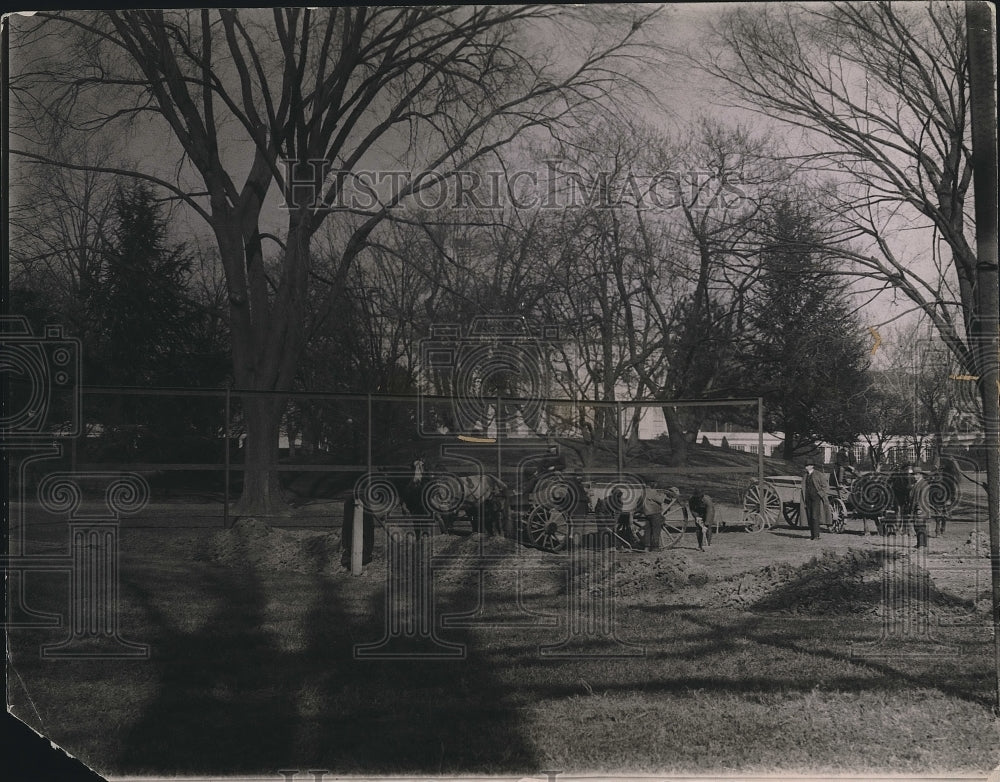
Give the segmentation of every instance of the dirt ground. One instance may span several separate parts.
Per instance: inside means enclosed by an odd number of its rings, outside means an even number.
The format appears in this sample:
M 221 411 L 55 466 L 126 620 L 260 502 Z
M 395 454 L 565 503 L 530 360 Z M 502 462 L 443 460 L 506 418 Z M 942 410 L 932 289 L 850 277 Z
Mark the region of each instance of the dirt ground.
M 575 554 L 543 552 L 505 539 L 476 534 L 431 536 L 429 546 L 436 584 L 444 588 L 467 578 L 472 564 L 483 564 L 496 588 L 511 587 L 515 578 L 527 579 L 540 588 L 559 589 L 567 565 L 576 578 L 586 572 L 589 588 L 608 588 L 631 604 L 656 602 L 681 591 L 689 604 L 806 613 L 878 613 L 882 586 L 895 578 L 926 578 L 931 602 L 937 609 L 989 615 L 989 550 L 985 525 L 956 521 L 940 537 L 930 536 L 928 549 L 917 550 L 912 534 L 884 536 L 863 533 L 861 522 L 853 520 L 842 534 L 824 532 L 819 541 L 810 541 L 808 530 L 781 526 L 760 532 L 747 532 L 735 523 L 722 525 L 705 551 L 698 551 L 694 531 L 688 531 L 676 547 L 661 552 L 588 550 Z M 198 547 L 198 557 L 231 567 L 318 574 L 356 582 L 363 592 L 383 586 L 386 574 L 386 532 L 378 529 L 374 559 L 359 577 L 353 577 L 341 563 L 340 529 L 335 526 L 326 530 L 273 527 L 256 519 L 241 519 L 229 530 L 211 533 L 208 545 Z M 738 519 L 738 508 L 722 506 L 720 517 Z M 181 535 L 173 545 L 190 546 L 194 541 Z
M 753 534 L 730 522 L 701 553 L 690 530 L 675 548 L 651 554 L 582 546 L 558 555 L 477 533 L 421 536 L 418 556 L 388 564 L 387 532 L 413 533 L 402 518 L 376 530 L 374 558 L 357 577 L 342 565 L 340 510 L 332 507 L 300 526 L 301 519 L 241 519 L 230 528 L 122 528 L 120 629 L 127 639 L 149 645 L 149 660 L 91 660 L 55 665 L 39 656 L 40 644 L 61 641 L 64 629 L 19 632 L 9 659 L 18 676 L 12 700 L 20 717 L 91 766 L 121 773 L 255 773 L 281 768 L 328 768 L 344 773 L 535 773 L 540 768 L 626 773 L 659 771 L 733 773 L 738 770 L 891 773 L 991 768 L 997 763 L 990 703 L 989 563 L 984 526 L 960 520 L 918 553 L 911 536 L 862 536 L 859 523 L 813 542 L 806 531 L 783 526 Z M 415 618 L 406 602 L 406 583 L 393 574 L 420 572 L 431 581 L 432 617 L 443 641 L 466 651 L 462 662 L 357 661 L 358 648 L 381 648 L 392 622 Z M 927 597 L 910 603 L 922 617 L 937 614 L 933 637 L 879 639 L 892 606 L 885 596 Z M 66 579 L 33 580 L 30 599 L 36 609 L 64 610 Z M 31 543 L 54 550 L 65 546 L 65 526 L 54 524 L 31 529 Z M 606 659 L 568 641 L 625 648 L 642 654 Z M 605 622 L 593 636 L 571 637 L 580 620 Z M 568 657 L 551 659 L 541 652 L 565 637 Z M 756 730 L 712 732 L 719 724 L 739 726 L 750 720 Z M 739 518 L 737 507 L 722 506 L 721 520 Z M 638 736 L 633 745 L 621 742 L 622 727 Z M 420 639 L 396 637 L 406 653 Z

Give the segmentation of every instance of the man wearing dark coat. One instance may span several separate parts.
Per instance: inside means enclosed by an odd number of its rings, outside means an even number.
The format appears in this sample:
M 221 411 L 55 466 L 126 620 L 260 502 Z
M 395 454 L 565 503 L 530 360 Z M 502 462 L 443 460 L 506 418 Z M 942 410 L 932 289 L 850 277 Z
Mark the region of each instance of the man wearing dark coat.
M 917 548 L 927 548 L 927 522 L 917 501 L 917 486 L 921 479 L 921 475 L 913 464 L 908 464 L 893 474 L 890 484 L 893 493 L 897 511 L 897 516 L 901 521 L 901 525 L 904 530 L 908 525 L 912 527 L 915 534 Z
M 942 508 L 938 510 L 935 516 L 935 537 L 945 534 L 947 522 L 950 518 L 950 507 L 960 495 L 960 488 L 962 477 L 961 467 L 953 456 L 947 455 L 941 459 L 940 468 L 941 480 L 947 493 L 947 500 Z
M 803 491 L 803 499 L 810 528 L 810 536 L 812 540 L 818 540 L 820 536 L 820 528 L 822 524 L 831 524 L 831 512 L 828 499 L 829 489 L 828 477 L 824 472 L 817 470 L 814 463 L 810 462 L 805 465 L 805 473 Z
M 688 502 L 687 508 L 693 516 L 699 551 L 704 551 L 704 545 L 711 545 L 712 537 L 712 526 L 715 522 L 715 507 L 712 498 L 699 488 L 695 488 Z

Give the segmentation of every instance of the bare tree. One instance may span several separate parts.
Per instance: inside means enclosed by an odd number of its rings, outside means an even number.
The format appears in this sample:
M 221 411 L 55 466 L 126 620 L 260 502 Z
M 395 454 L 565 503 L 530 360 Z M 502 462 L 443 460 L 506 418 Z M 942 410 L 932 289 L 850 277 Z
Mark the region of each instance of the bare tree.
M 632 120 L 602 122 L 566 141 L 557 155 L 546 158 L 569 208 L 559 228 L 563 237 L 555 262 L 562 283 L 553 286 L 553 317 L 568 324 L 565 363 L 585 368 L 585 373 L 567 373 L 571 396 L 611 401 L 622 396 L 662 401 L 674 463 L 682 464 L 701 424 L 701 414 L 669 403 L 674 400 L 733 394 L 730 373 L 747 285 L 753 280 L 748 255 L 759 214 L 783 172 L 765 156 L 766 142 L 739 128 L 728 128 L 709 121 L 697 123 L 693 141 L 680 144 Z M 639 414 L 636 409 L 629 427 L 631 439 L 637 439 Z M 599 438 L 604 430 L 595 414 L 594 432 Z
M 343 288 L 349 271 L 374 230 L 406 199 L 439 183 L 439 177 L 406 176 L 362 213 L 336 209 L 372 155 L 396 148 L 400 162 L 447 178 L 532 128 L 553 129 L 577 109 L 603 100 L 625 86 L 630 59 L 640 53 L 641 28 L 656 11 L 600 15 L 602 32 L 573 38 L 578 48 L 572 62 L 559 67 L 534 54 L 524 40 L 532 25 L 553 25 L 572 37 L 574 28 L 559 25 L 570 17 L 585 25 L 593 13 L 537 7 L 454 7 L 277 9 L 270 11 L 113 11 L 99 14 L 39 13 L 16 30 L 24 63 L 14 95 L 28 113 L 55 119 L 64 133 L 109 134 L 151 117 L 180 154 L 175 171 L 167 175 L 154 165 L 92 168 L 25 145 L 14 153 L 70 168 L 85 168 L 150 180 L 186 204 L 207 223 L 217 243 L 228 286 L 235 383 L 240 388 L 259 393 L 245 398 L 248 434 L 242 512 L 268 512 L 279 498 L 275 462 L 283 390 L 290 388 L 306 338 L 303 314 L 310 284 L 312 238 L 332 213 L 349 225 L 332 278 L 331 293 Z M 269 194 L 283 194 L 285 211 L 281 238 L 268 231 Z M 266 242 L 275 241 L 281 250 L 269 263 Z M 53 42 L 75 41 L 67 56 Z
M 977 378 L 983 414 L 980 422 L 995 447 L 998 425 L 998 275 L 996 253 L 996 28 L 989 4 L 978 2 L 909 4 L 874 2 L 740 10 L 729 14 L 711 36 L 709 48 L 717 57 L 698 52 L 697 64 L 733 89 L 741 104 L 802 129 L 812 147 L 803 162 L 839 175 L 846 186 L 842 198 L 831 200 L 843 218 L 843 240 L 853 242 L 856 271 L 904 294 L 932 323 L 966 375 Z M 1000 627 L 1000 465 L 994 448 L 987 461 L 995 629 Z M 920 228 L 929 236 L 930 262 L 918 264 L 899 243 L 899 231 Z M 975 248 L 972 235 L 972 214 L 967 198 L 973 177 L 977 202 Z M 944 241 L 948 258 L 937 255 L 937 237 Z M 998 652 L 997 703 L 1000 708 L 1000 656 Z
M 45 292 L 46 296 L 61 312 L 74 335 L 87 342 L 96 326 L 91 320 L 87 304 L 93 297 L 102 277 L 113 215 L 116 189 L 112 178 L 93 171 L 68 170 L 36 164 L 15 168 L 10 215 L 11 243 L 11 285 Z M 76 151 L 75 158 L 96 166 L 107 162 L 107 157 L 84 148 Z
M 975 295 L 977 280 L 976 255 L 970 243 L 971 216 L 967 196 L 972 177 L 966 34 L 962 6 L 947 3 L 905 4 L 874 2 L 739 10 L 728 13 L 710 37 L 710 46 L 720 57 L 699 57 L 699 66 L 728 85 L 741 105 L 802 129 L 802 151 L 790 155 L 802 165 L 832 178 L 840 186 L 821 195 L 840 216 L 842 246 L 837 251 L 854 263 L 854 272 L 905 294 L 930 320 L 969 374 L 978 374 L 980 358 L 973 344 L 981 314 Z M 899 229 L 926 228 L 932 254 L 927 264 L 915 263 L 899 243 Z M 936 237 L 946 244 L 950 258 L 938 255 Z

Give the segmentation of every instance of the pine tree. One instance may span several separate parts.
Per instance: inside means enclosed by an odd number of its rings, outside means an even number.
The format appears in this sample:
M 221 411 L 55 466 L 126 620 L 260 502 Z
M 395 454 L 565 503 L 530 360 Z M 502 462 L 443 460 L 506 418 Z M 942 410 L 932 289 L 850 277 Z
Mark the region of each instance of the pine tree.
M 767 429 L 784 432 L 784 457 L 789 458 L 812 449 L 817 442 L 843 443 L 855 440 L 862 425 L 858 401 L 866 387 L 867 357 L 861 326 L 852 310 L 846 285 L 835 273 L 819 220 L 801 200 L 788 199 L 778 204 L 770 218 L 760 256 L 759 277 L 749 305 L 748 349 L 742 361 L 749 385 L 764 397 Z
M 169 245 L 166 220 L 150 189 L 139 185 L 118 190 L 115 206 L 115 228 L 105 250 L 104 273 L 88 304 L 100 327 L 100 338 L 88 347 L 84 369 L 85 383 L 132 387 L 216 385 L 225 372 L 226 356 L 220 354 L 213 363 L 219 374 L 214 378 L 204 358 L 204 313 L 189 292 L 193 260 L 183 247 Z M 144 458 L 181 459 L 185 440 L 213 433 L 222 425 L 217 401 L 165 396 L 111 396 L 103 407 L 91 406 L 108 434 L 105 440 L 125 457 L 141 449 Z

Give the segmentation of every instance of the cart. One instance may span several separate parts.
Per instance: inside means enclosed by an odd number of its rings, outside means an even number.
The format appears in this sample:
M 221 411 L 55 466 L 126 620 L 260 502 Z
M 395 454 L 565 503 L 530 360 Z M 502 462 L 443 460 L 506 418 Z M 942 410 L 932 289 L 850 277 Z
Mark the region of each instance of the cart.
M 554 471 L 546 474 L 538 480 L 533 489 L 526 497 L 516 496 L 512 509 L 522 533 L 522 538 L 530 544 L 546 551 L 559 552 L 566 550 L 569 543 L 571 522 L 574 526 L 574 531 L 579 531 L 579 521 L 584 521 L 587 528 L 589 509 L 586 489 L 579 478 L 559 471 Z M 584 533 L 597 531 L 596 520 L 593 529 L 583 529 Z
M 645 540 L 646 528 L 652 508 L 659 508 L 663 519 L 660 532 L 660 545 L 664 548 L 673 548 L 680 543 L 687 527 L 688 515 L 678 491 L 671 492 L 652 488 L 640 482 L 613 481 L 587 481 L 584 485 L 589 501 L 589 508 L 601 521 L 602 526 L 610 525 L 619 544 L 632 549 L 632 540 Z M 627 538 L 618 533 L 618 521 L 622 514 L 627 514 L 629 529 Z M 616 491 L 621 491 L 620 500 L 613 500 Z
M 519 519 L 524 541 L 546 551 L 557 552 L 566 551 L 572 533 L 585 535 L 608 531 L 626 546 L 632 545 L 616 531 L 621 513 L 628 513 L 633 539 L 642 539 L 648 519 L 645 512 L 647 505 L 647 492 L 658 491 L 633 481 L 593 481 L 559 472 L 553 472 L 542 477 L 522 503 L 520 497 L 515 499 L 514 511 Z M 661 545 L 672 548 L 679 543 L 686 528 L 687 515 L 677 497 L 663 505 L 664 522 L 661 531 Z M 620 508 L 611 499 L 616 489 L 621 490 Z
M 797 528 L 803 526 L 805 515 L 803 508 L 802 486 L 803 480 L 801 476 L 785 475 L 781 476 L 765 476 L 763 484 L 756 479 L 751 480 L 743 494 L 743 523 L 750 529 L 757 531 L 772 528 L 778 521 L 780 515 L 790 527 Z M 840 533 L 844 531 L 849 513 L 846 502 L 847 493 L 843 488 L 829 491 L 828 498 L 831 510 L 831 518 L 828 528 L 830 532 Z

